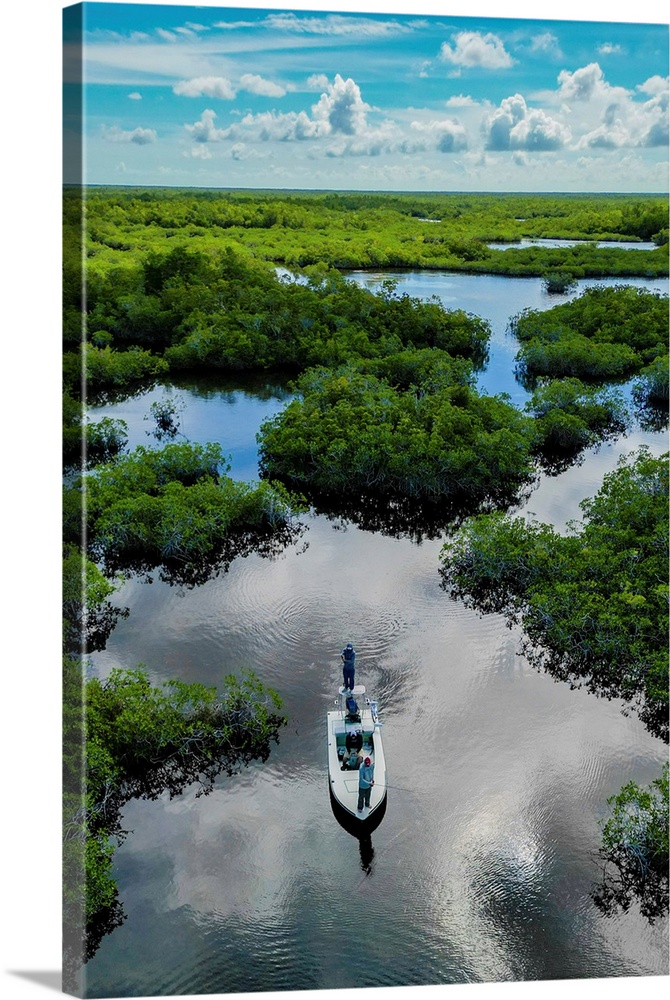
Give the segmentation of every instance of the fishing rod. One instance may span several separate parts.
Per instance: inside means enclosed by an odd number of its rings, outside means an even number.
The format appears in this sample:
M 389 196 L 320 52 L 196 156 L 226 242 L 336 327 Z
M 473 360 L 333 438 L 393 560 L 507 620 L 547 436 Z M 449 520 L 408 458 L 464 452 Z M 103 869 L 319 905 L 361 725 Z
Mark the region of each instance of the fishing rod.
M 407 792 L 411 792 L 415 789 L 410 789 L 399 786 L 379 783 L 375 782 L 375 787 L 385 788 L 393 790 L 399 790 Z

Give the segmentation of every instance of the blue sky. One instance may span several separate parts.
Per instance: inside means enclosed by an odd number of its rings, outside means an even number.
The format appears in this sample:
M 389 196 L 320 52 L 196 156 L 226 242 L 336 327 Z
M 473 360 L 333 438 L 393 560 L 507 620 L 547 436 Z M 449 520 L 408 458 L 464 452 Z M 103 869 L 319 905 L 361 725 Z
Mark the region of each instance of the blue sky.
M 429 4 L 414 13 L 401 13 L 414 6 L 348 4 L 314 5 L 314 9 L 90 3 L 85 5 L 86 179 L 89 183 L 379 190 L 484 190 L 665 191 L 668 186 L 668 25 L 429 14 L 448 5 Z

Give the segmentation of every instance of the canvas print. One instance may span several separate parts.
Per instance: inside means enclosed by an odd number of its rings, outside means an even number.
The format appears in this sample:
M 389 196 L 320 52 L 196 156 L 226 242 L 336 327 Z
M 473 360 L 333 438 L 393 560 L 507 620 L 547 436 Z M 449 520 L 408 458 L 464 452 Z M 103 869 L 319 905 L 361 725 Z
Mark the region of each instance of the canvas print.
M 63 478 L 64 988 L 92 999 L 668 976 L 668 23 L 571 20 L 485 16 L 340 5 L 312 8 L 86 3 L 63 10 Z

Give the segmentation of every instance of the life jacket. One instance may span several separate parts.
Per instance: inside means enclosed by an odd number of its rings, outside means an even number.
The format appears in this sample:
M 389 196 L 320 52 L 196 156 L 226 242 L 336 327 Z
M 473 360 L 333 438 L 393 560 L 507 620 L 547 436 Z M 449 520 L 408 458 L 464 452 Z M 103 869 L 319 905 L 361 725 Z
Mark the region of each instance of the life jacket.
M 352 647 L 347 646 L 343 650 L 342 654 L 344 658 L 345 662 L 351 663 L 355 658 L 355 651 Z

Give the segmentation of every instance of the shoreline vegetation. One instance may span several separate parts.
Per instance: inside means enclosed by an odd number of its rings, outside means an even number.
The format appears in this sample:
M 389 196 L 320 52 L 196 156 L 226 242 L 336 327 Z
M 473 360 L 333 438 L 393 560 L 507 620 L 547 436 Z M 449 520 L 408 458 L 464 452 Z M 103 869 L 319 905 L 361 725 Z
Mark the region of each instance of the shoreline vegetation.
M 123 840 L 119 816 L 127 798 L 173 792 L 265 758 L 282 725 L 279 697 L 249 673 L 243 682 L 228 678 L 221 693 L 181 684 L 167 692 L 151 686 L 142 670 L 116 673 L 105 682 L 85 678 L 86 656 L 105 644 L 117 622 L 130 612 L 109 601 L 124 573 L 195 587 L 250 551 L 271 557 L 297 541 L 304 529 L 299 517 L 310 507 L 331 517 L 346 516 L 366 529 L 419 538 L 448 534 L 441 566 L 445 586 L 485 612 L 495 609 L 523 622 L 529 659 L 559 678 L 635 707 L 652 733 L 667 741 L 667 652 L 659 644 L 668 573 L 660 555 L 667 519 L 667 465 L 640 451 L 585 505 L 586 525 L 563 540 L 547 526 L 522 526 L 506 514 L 543 471 L 554 475 L 578 460 L 588 446 L 623 433 L 634 415 L 656 429 L 668 425 L 667 296 L 615 284 L 618 278 L 668 276 L 667 198 L 659 196 L 408 194 L 217 191 L 96 187 L 65 190 L 63 328 L 65 825 L 67 980 L 75 981 L 81 965 L 124 916 L 112 872 L 113 845 Z M 87 403 L 134 393 L 172 375 L 238 376 L 245 372 L 289 375 L 295 397 L 259 434 L 261 483 L 234 482 L 219 446 L 173 442 L 177 413 L 155 411 L 157 447 L 127 451 L 124 421 L 89 421 Z M 533 391 L 525 410 L 475 390 L 475 375 L 487 364 L 490 327 L 479 316 L 401 294 L 391 277 L 374 293 L 355 284 L 342 271 L 411 268 L 543 278 L 548 292 L 564 291 L 579 277 L 613 280 L 541 313 L 525 311 L 510 321 L 520 345 L 516 373 Z M 650 792 L 626 785 L 603 832 L 603 862 L 617 877 L 594 896 L 605 912 L 627 909 L 636 898 L 650 920 L 667 908 L 667 846 L 659 842 L 659 810 L 667 815 L 667 774 Z M 570 587 L 581 592 L 586 580 L 594 582 L 590 613 L 600 653 L 594 653 L 571 615 L 559 615 Z M 132 756 L 121 738 L 129 723 L 153 748 L 152 766 Z M 198 751 L 180 773 L 168 773 L 160 763 L 192 746 L 196 731 Z M 489 248 L 524 239 L 587 240 L 574 245 Z M 654 877 L 631 879 L 631 842 Z M 603 241 L 654 243 L 655 249 L 597 247 Z M 229 715 L 250 723 L 244 751 Z M 631 803 L 650 820 L 633 838 Z M 612 523 L 625 541 L 616 553 L 606 548 Z M 621 381 L 635 377 L 630 402 L 620 391 Z M 497 561 L 484 558 L 495 539 Z M 615 481 L 631 503 L 619 502 Z M 626 665 L 613 653 L 627 648 Z

